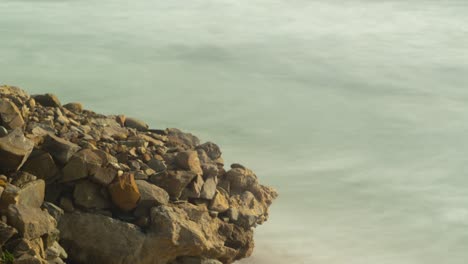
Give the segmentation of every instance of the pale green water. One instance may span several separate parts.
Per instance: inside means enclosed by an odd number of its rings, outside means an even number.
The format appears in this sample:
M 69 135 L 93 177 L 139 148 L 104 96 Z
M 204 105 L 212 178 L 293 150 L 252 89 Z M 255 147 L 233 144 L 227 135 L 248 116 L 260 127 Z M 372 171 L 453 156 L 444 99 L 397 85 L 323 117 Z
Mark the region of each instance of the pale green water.
M 155 127 L 179 127 L 196 133 L 204 139 L 220 143 L 228 162 L 241 162 L 253 168 L 264 183 L 278 187 L 281 196 L 273 208 L 271 221 L 257 230 L 257 251 L 249 263 L 275 264 L 292 263 L 303 264 L 467 264 L 468 255 L 468 1 L 416 1 L 206 0 L 176 1 L 70 0 L 0 0 L 0 83 L 18 84 L 32 93 L 55 92 L 65 101 L 81 101 L 91 109 L 108 113 L 124 113 L 145 119 Z

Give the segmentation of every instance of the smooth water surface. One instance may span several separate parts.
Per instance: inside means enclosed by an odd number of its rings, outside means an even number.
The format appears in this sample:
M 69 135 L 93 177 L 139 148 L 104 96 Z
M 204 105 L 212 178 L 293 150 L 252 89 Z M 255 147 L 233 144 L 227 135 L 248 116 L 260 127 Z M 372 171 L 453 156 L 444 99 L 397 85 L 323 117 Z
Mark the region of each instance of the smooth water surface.
M 242 263 L 269 264 L 466 264 L 468 240 L 468 2 L 452 0 L 443 1 L 389 0 L 370 1 L 256 0 L 138 0 L 0 0 L 0 82 L 21 86 L 32 93 L 54 92 L 64 101 L 81 101 L 90 109 L 106 113 L 122 113 L 147 120 L 154 128 L 178 127 L 195 133 L 203 139 L 220 143 L 227 163 L 239 162 L 251 167 L 265 184 L 276 186 L 281 196 L 272 208 L 271 220 L 257 230 L 257 248 L 253 258 Z

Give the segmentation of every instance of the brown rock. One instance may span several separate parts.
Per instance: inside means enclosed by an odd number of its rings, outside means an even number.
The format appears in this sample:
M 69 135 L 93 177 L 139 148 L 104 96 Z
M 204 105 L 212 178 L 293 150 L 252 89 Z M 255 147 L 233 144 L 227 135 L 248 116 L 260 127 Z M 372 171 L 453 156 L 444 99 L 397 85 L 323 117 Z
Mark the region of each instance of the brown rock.
M 18 204 L 21 205 L 37 208 L 41 207 L 44 201 L 45 193 L 45 182 L 42 180 L 36 180 L 25 184 L 21 189 L 19 192 L 18 197 Z
M 32 151 L 34 144 L 32 141 L 24 137 L 24 135 L 21 129 L 15 129 L 8 135 L 4 137 L 0 138 L 0 172 L 6 172 L 15 171 L 19 169 L 24 163 L 27 159 Z
M 10 205 L 7 212 L 8 224 L 12 226 L 17 229 L 22 236 L 27 239 L 31 239 L 38 238 L 45 234 L 51 233 L 55 229 L 56 223 L 55 219 L 48 214 L 47 212 L 40 209 L 26 206 L 22 205 Z
M 229 202 L 228 198 L 229 198 L 227 194 L 224 190 L 220 189 L 218 190 L 217 190 L 215 195 L 209 206 L 210 210 L 212 210 L 221 213 L 226 212 L 229 208 Z
M 36 153 L 34 152 L 28 159 L 23 166 L 22 170 L 30 173 L 36 176 L 41 179 L 47 180 L 51 180 L 57 175 L 58 171 L 57 167 L 52 157 L 49 153 L 40 151 Z
M 85 208 L 90 209 L 104 209 L 112 207 L 110 203 L 101 193 L 101 188 L 99 185 L 92 183 L 88 181 L 83 181 L 75 184 L 74 195 L 74 199 L 76 204 Z
M 147 131 L 148 129 L 148 125 L 144 122 L 138 119 L 132 118 L 127 117 L 124 124 L 126 127 L 133 128 L 139 131 Z
M 128 173 L 124 173 L 123 175 L 117 178 L 116 182 L 110 184 L 108 188 L 110 194 L 113 202 L 123 211 L 130 211 L 136 208 L 138 202 L 140 198 L 140 193 L 138 187 L 135 182 L 133 174 Z
M 117 169 L 111 166 L 107 166 L 109 167 L 100 167 L 96 168 L 92 173 L 91 171 L 90 179 L 95 182 L 104 186 L 108 185 L 114 180 L 117 175 L 118 171 Z
M 203 149 L 207 155 L 208 155 L 211 160 L 216 160 L 221 157 L 222 153 L 219 147 L 219 146 L 214 143 L 210 142 L 207 142 L 198 146 L 197 145 L 197 149 Z
M 189 133 L 185 133 L 178 129 L 174 128 L 170 128 L 166 130 L 167 136 L 167 143 L 168 147 L 180 147 L 184 149 L 192 149 L 196 147 L 200 143 L 199 139 L 195 136 Z
M 141 196 L 136 211 L 138 211 L 137 216 L 145 216 L 149 214 L 149 209 L 155 206 L 167 204 L 169 201 L 169 196 L 167 192 L 163 189 L 155 185 L 143 180 L 136 180 L 136 184 L 140 192 Z
M 103 162 L 100 156 L 90 149 L 84 149 L 72 155 L 73 156 L 65 166 L 63 169 L 63 173 L 62 182 L 68 182 L 77 180 L 88 177 L 90 175 L 95 173 L 101 167 Z
M 7 183 L 9 184 L 6 184 L 5 188 L 2 193 L 2 195 L 0 199 L 0 209 L 7 209 L 9 205 L 18 203 L 18 199 L 20 191 L 20 190 L 21 189 L 14 185 Z
M 0 247 L 4 245 L 8 240 L 16 234 L 19 232 L 14 228 L 8 225 L 1 221 L 0 222 Z
M 154 175 L 150 178 L 151 182 L 161 187 L 167 191 L 172 199 L 176 200 L 181 196 L 182 192 L 193 179 L 198 175 L 193 172 L 189 171 L 169 171 L 166 173 L 162 173 Z
M 9 129 L 21 128 L 24 124 L 24 121 L 20 111 L 16 105 L 12 102 L 4 99 L 0 99 L 0 116 L 2 123 L 2 125 Z
M 176 157 L 176 161 L 178 165 L 182 169 L 191 171 L 197 174 L 201 175 L 203 172 L 201 168 L 200 161 L 198 157 L 198 155 L 196 151 L 185 151 L 183 152 L 179 152 Z
M 83 111 L 83 107 L 81 103 L 76 102 L 72 102 L 72 103 L 65 104 L 63 107 L 70 111 L 77 113 L 79 113 Z
M 35 101 L 43 106 L 48 107 L 59 107 L 62 105 L 56 95 L 48 93 L 47 94 L 41 95 L 34 95 L 33 97 Z
M 42 146 L 43 149 L 48 152 L 59 162 L 63 164 L 67 163 L 68 161 L 80 148 L 79 146 L 66 140 L 51 134 L 47 134 L 44 139 L 44 142 Z

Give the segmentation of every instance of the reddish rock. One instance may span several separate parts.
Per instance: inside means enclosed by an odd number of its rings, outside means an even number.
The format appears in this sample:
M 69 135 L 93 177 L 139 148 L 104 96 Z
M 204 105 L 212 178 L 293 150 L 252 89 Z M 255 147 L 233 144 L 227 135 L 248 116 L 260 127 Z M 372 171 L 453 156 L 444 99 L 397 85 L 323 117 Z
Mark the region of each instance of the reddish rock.
M 113 202 L 119 208 L 124 211 L 130 211 L 136 208 L 141 195 L 140 194 L 138 187 L 135 182 L 133 174 L 128 173 L 124 173 L 123 175 L 117 178 L 115 182 L 110 184 L 108 188 L 110 194 Z

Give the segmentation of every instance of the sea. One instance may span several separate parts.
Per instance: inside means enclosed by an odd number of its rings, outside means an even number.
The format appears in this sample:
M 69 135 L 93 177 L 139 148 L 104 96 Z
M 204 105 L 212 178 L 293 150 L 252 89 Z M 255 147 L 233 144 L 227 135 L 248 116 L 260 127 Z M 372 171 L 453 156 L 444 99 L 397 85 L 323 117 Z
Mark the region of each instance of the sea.
M 276 188 L 280 195 L 271 208 L 270 220 L 256 229 L 256 249 L 252 257 L 239 264 L 467 264 L 468 257 L 468 0 L 427 1 L 421 0 L 152 0 L 0 0 L 0 83 L 20 86 L 32 94 L 51 92 L 64 102 L 82 102 L 85 108 L 108 114 L 123 114 L 145 120 L 154 128 L 176 127 L 198 135 L 202 141 L 212 141 L 221 146 L 226 163 L 240 163 L 254 170 L 262 183 Z

